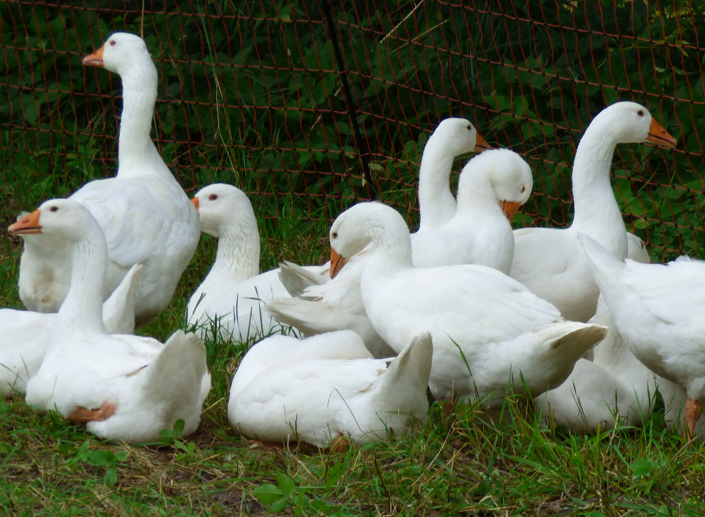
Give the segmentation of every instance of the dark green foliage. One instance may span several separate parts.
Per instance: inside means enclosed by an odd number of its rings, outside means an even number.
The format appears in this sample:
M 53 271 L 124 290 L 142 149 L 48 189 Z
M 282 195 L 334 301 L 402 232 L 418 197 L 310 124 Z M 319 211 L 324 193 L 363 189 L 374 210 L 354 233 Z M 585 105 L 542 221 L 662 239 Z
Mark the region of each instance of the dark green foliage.
M 528 158 L 537 179 L 534 194 L 516 224 L 561 226 L 571 222 L 570 166 L 581 132 L 600 109 L 618 100 L 642 101 L 679 141 L 679 149 L 672 152 L 639 145 L 620 146 L 614 160 L 615 190 L 629 228 L 650 241 L 656 259 L 680 253 L 696 253 L 703 236 L 703 151 L 697 127 L 705 114 L 705 89 L 703 81 L 705 6 L 686 0 L 667 2 L 514 1 L 461 3 L 388 1 L 379 3 L 332 1 L 332 12 L 361 131 L 361 149 L 357 149 L 325 18 L 326 2 L 196 2 L 180 0 L 167 5 L 148 4 L 143 14 L 140 2 L 111 2 L 112 8 L 0 2 L 0 58 L 3 176 L 13 198 L 22 200 L 67 194 L 88 180 L 114 173 L 116 120 L 121 104 L 119 79 L 106 71 L 82 68 L 80 57 L 96 49 L 113 30 L 143 33 L 160 71 L 160 88 L 155 125 L 161 152 L 188 191 L 217 180 L 236 184 L 255 195 L 256 209 L 276 225 L 291 213 L 302 233 L 314 219 L 330 220 L 353 201 L 369 197 L 360 160 L 369 162 L 374 188 L 383 200 L 408 209 L 411 224 L 415 221 L 417 167 L 426 137 L 440 119 L 451 115 L 469 117 L 491 143 L 519 151 Z M 14 191 L 14 178 L 30 174 L 32 195 Z

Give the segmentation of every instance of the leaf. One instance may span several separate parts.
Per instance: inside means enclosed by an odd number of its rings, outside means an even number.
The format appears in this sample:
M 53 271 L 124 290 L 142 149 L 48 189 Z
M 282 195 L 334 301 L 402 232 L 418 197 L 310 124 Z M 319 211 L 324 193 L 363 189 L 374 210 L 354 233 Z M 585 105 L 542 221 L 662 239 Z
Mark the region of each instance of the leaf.
M 104 476 L 104 481 L 106 484 L 111 486 L 116 484 L 118 480 L 117 472 L 115 467 L 112 467 L 108 468 Z
M 291 478 L 284 474 L 279 473 L 277 476 L 277 484 L 279 488 L 284 494 L 289 495 L 293 494 L 296 489 L 296 484 Z
M 633 462 L 630 466 L 633 472 L 633 479 L 649 475 L 654 467 L 656 466 L 656 462 L 650 459 L 641 458 Z
M 282 491 L 276 486 L 271 484 L 262 484 L 251 493 L 263 504 L 270 504 L 275 502 L 279 500 L 284 495 Z

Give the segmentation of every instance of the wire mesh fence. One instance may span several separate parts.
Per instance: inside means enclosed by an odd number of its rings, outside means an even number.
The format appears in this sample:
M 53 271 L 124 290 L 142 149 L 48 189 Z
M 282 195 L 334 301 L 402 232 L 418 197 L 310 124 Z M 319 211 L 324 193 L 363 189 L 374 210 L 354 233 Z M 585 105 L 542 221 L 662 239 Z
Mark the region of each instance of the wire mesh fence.
M 31 175 L 33 188 L 66 195 L 88 179 L 115 174 L 117 125 L 121 105 L 119 76 L 81 66 L 81 57 L 95 50 L 114 30 L 142 34 L 158 67 L 160 81 L 153 135 L 164 158 L 187 191 L 217 180 L 236 184 L 252 195 L 258 212 L 273 219 L 292 213 L 303 220 L 330 219 L 355 200 L 378 198 L 408 210 L 413 224 L 417 210 L 416 192 L 418 165 L 426 138 L 441 119 L 454 115 L 469 118 L 492 145 L 511 148 L 526 157 L 535 175 L 534 193 L 517 225 L 564 226 L 571 217 L 570 170 L 577 143 L 595 113 L 618 99 L 642 102 L 680 143 L 674 152 L 641 145 L 618 146 L 613 166 L 615 192 L 628 228 L 644 238 L 662 259 L 681 253 L 698 254 L 705 238 L 703 170 L 705 155 L 697 126 L 705 114 L 705 89 L 703 82 L 705 4 L 688 0 L 603 2 L 568 0 L 443 1 L 439 0 L 353 2 L 341 0 L 259 1 L 214 0 L 41 2 L 0 0 L 0 113 L 2 170 L 11 196 L 12 177 Z

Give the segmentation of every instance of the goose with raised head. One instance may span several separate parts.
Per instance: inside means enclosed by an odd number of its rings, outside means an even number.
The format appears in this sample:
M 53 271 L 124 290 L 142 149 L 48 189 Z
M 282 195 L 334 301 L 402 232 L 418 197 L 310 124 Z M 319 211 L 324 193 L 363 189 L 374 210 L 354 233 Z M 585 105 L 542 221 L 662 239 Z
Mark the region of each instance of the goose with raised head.
M 24 394 L 27 380 L 38 371 L 49 343 L 50 332 L 56 319 L 57 314 L 7 309 L 0 309 L 0 394 L 6 397 L 16 393 Z M 142 271 L 142 265 L 138 264 L 132 267 L 119 286 L 103 304 L 102 318 L 109 334 L 133 334 L 135 322 L 134 314 L 136 295 Z M 34 237 L 33 241 L 39 241 L 44 236 L 28 235 L 26 237 Z
M 103 67 L 120 75 L 122 82 L 123 108 L 121 116 L 118 144 L 118 171 L 115 178 L 91 181 L 70 197 L 87 207 L 101 227 L 107 241 L 109 262 L 103 289 L 103 299 L 107 298 L 134 264 L 145 264 L 136 303 L 136 322 L 138 326 L 146 325 L 168 305 L 181 275 L 195 251 L 200 235 L 198 216 L 192 204 L 164 162 L 149 136 L 157 91 L 157 71 L 143 40 L 137 36 L 125 33 L 112 34 L 100 49 L 83 59 L 84 65 Z M 31 247 L 25 247 L 20 270 L 20 290 L 23 303 L 31 310 L 54 310 L 60 306 L 67 292 L 70 276 L 69 252 L 56 249 L 53 253 L 37 255 Z M 63 266 L 55 264 L 63 259 Z
M 243 359 L 233 379 L 228 406 L 228 417 L 231 424 L 240 434 L 260 441 L 278 443 L 293 441 L 302 441 L 321 447 L 330 445 L 339 438 L 349 439 L 358 444 L 385 439 L 388 433 L 407 434 L 425 420 L 428 407 L 426 392 L 432 361 L 433 348 L 430 335 L 426 333 L 414 337 L 395 359 L 373 359 L 360 337 L 352 331 L 346 330 L 314 336 L 300 341 L 287 336 L 272 336 L 253 346 Z
M 503 398 L 505 388 L 525 385 L 533 397 L 563 382 L 571 372 L 574 364 L 585 352 L 604 337 L 606 330 L 603 326 L 565 321 L 557 309 L 514 280 L 494 269 L 473 265 L 459 265 L 430 268 L 416 268 L 412 262 L 411 241 L 405 221 L 394 209 L 379 203 L 359 203 L 340 215 L 333 224 L 329 234 L 332 250 L 331 269 L 336 270 L 341 262 L 357 253 L 371 242 L 372 248 L 361 278 L 361 290 L 364 307 L 374 328 L 393 349 L 400 351 L 415 335 L 430 331 L 434 347 L 430 384 L 433 395 L 440 400 L 479 396 L 492 408 Z
M 607 337 L 593 349 L 593 360 L 580 359 L 568 379 L 562 385 L 543 394 L 535 400 L 546 416 L 550 412 L 555 422 L 579 433 L 593 433 L 600 429 L 604 431 L 614 428 L 618 420 L 636 426 L 649 417 L 655 406 L 657 388 L 661 394 L 665 408 L 667 421 L 677 422 L 684 398 L 683 390 L 677 385 L 657 375 L 647 368 L 636 358 L 625 344 L 603 299 L 600 295 L 596 315 L 589 321 L 608 327 Z M 628 259 L 647 264 L 650 260 L 642 240 L 628 232 Z
M 288 297 L 288 293 L 279 279 L 278 268 L 259 275 L 260 238 L 253 208 L 245 193 L 230 184 L 212 184 L 200 190 L 191 200 L 200 215 L 202 232 L 218 239 L 216 259 L 206 278 L 190 298 L 187 310 L 187 323 L 196 327 L 196 332 L 204 339 L 211 337 L 216 327 L 220 336 L 226 339 L 231 338 L 244 342 L 252 338 L 267 335 L 281 325 L 264 312 L 267 303 L 274 298 Z M 305 269 L 314 276 L 320 267 L 312 266 Z
M 636 143 L 651 142 L 662 147 L 673 148 L 677 143 L 642 105 L 631 102 L 619 102 L 606 108 L 595 117 L 581 139 L 576 154 L 572 173 L 574 216 L 571 226 L 565 229 L 543 228 L 525 228 L 514 231 L 515 245 L 511 276 L 557 307 L 566 319 L 585 322 L 595 314 L 599 292 L 591 273 L 587 259 L 577 238 L 579 232 L 589 235 L 603 245 L 616 257 L 623 261 L 627 254 L 627 243 L 624 223 L 610 183 L 610 168 L 617 143 Z
M 101 227 L 88 210 L 77 201 L 56 198 L 43 203 L 36 211 L 9 227 L 10 234 L 35 234 L 48 235 L 66 242 L 72 248 L 73 270 L 70 289 L 57 315 L 50 334 L 48 347 L 39 371 L 27 382 L 26 401 L 38 411 L 55 410 L 70 421 L 86 423 L 89 431 L 104 439 L 113 439 L 134 443 L 159 440 L 159 431 L 172 428 L 177 420 L 184 420 L 183 437 L 194 432 L 199 423 L 202 405 L 210 387 L 210 377 L 206 369 L 206 350 L 198 336 L 176 331 L 164 345 L 151 338 L 127 335 L 109 335 L 102 319 L 103 281 L 108 265 L 108 249 Z
M 631 260 L 621 261 L 588 235 L 580 234 L 579 239 L 584 248 L 597 284 L 618 330 L 624 341 L 636 358 L 654 373 L 679 385 L 686 390 L 687 398 L 684 414 L 685 424 L 690 433 L 694 433 L 705 399 L 705 324 L 701 311 L 705 308 L 705 262 L 682 257 L 667 264 L 642 264 Z
M 292 297 L 276 299 L 268 305 L 267 311 L 279 321 L 292 326 L 309 335 L 346 329 L 353 330 L 361 336 L 372 354 L 378 358 L 387 357 L 393 352 L 374 329 L 366 315 L 360 296 L 360 276 L 367 257 L 367 251 L 349 262 L 346 271 L 340 274 L 331 270 L 331 276 L 336 276 L 335 280 L 318 282 L 307 279 L 305 274 L 296 264 L 282 264 L 280 276 Z M 431 136 L 425 146 L 420 167 L 419 203 L 421 216 L 421 225 L 416 237 L 438 228 L 453 219 L 456 212 L 456 201 L 450 190 L 450 174 L 454 158 L 472 151 L 480 152 L 490 148 L 470 122 L 460 118 L 450 118 L 442 121 Z M 429 234 L 424 236 L 422 246 L 435 246 L 439 240 Z M 434 258 L 425 254 L 418 259 L 432 265 Z M 443 250 L 447 250 L 450 243 L 444 242 Z

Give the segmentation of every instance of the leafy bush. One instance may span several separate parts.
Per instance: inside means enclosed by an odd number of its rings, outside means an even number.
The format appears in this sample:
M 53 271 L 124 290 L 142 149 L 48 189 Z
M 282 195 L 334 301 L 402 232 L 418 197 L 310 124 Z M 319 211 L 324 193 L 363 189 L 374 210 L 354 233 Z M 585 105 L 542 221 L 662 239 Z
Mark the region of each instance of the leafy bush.
M 437 1 L 338 2 L 330 6 L 344 66 L 337 61 L 325 12 L 328 0 L 313 2 L 174 1 L 166 9 L 141 12 L 140 2 L 113 3 L 112 8 L 0 2 L 1 78 L 5 99 L 0 104 L 3 169 L 7 192 L 28 209 L 27 201 L 70 192 L 89 179 L 114 173 L 116 124 L 121 102 L 119 78 L 104 71 L 83 68 L 79 60 L 117 29 L 143 34 L 159 69 L 161 82 L 155 120 L 157 144 L 186 190 L 214 181 L 234 182 L 256 196 L 256 209 L 277 224 L 285 211 L 296 218 L 302 233 L 313 220 L 329 220 L 350 203 L 373 194 L 409 211 L 410 223 L 416 220 L 416 172 L 425 140 L 440 119 L 453 115 L 470 118 L 490 142 L 525 154 L 536 175 L 535 193 L 518 222 L 531 225 L 565 225 L 571 220 L 570 167 L 579 137 L 593 116 L 608 104 L 627 99 L 643 103 L 679 141 L 679 150 L 667 152 L 644 146 L 620 146 L 614 162 L 615 190 L 629 228 L 648 240 L 660 260 L 678 253 L 694 253 L 703 237 L 703 151 L 698 129 L 705 104 L 703 80 L 705 5 L 684 0 L 672 2 L 559 0 L 456 3 Z M 365 180 L 363 162 L 370 166 L 371 184 Z M 361 128 L 357 141 L 351 111 Z M 346 100 L 344 84 L 349 84 L 352 106 Z

